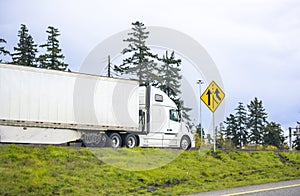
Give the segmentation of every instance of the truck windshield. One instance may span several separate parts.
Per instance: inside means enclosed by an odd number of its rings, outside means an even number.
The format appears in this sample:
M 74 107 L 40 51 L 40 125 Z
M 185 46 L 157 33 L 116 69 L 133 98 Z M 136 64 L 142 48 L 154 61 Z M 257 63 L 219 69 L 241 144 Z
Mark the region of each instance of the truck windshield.
M 170 116 L 170 120 L 172 120 L 178 122 L 180 121 L 179 115 L 177 110 L 171 109 L 169 112 Z

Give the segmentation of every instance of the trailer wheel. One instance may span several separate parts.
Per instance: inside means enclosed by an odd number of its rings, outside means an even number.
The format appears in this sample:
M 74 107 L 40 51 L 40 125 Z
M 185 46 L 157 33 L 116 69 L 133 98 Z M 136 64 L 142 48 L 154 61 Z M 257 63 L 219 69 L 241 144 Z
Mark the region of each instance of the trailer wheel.
M 191 146 L 191 142 L 188 136 L 183 136 L 180 143 L 180 148 L 183 150 L 189 150 Z
M 110 140 L 111 142 L 111 146 L 114 148 L 118 148 L 122 146 L 122 140 L 121 136 L 117 133 L 113 133 L 109 135 Z
M 133 148 L 137 146 L 137 137 L 133 134 L 128 134 L 127 136 L 126 134 L 125 140 L 125 144 L 127 148 Z

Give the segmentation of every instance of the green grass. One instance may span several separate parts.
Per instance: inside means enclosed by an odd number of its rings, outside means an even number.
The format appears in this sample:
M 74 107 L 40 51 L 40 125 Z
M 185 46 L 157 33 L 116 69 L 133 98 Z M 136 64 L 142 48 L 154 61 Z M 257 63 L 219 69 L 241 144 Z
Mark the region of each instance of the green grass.
M 168 163 L 161 163 L 160 157 L 174 157 L 174 151 L 158 149 L 122 149 L 117 151 L 113 149 L 93 152 L 86 148 L 73 148 L 53 146 L 9 145 L 0 145 L 0 195 L 138 195 L 142 194 L 151 195 L 174 195 L 192 193 L 248 185 L 294 179 L 300 179 L 300 153 L 294 152 L 275 153 L 271 152 L 231 152 L 227 153 L 220 151 L 215 152 L 189 151 L 178 154 Z M 141 165 L 152 168 L 156 164 L 161 167 L 144 171 L 129 171 L 118 168 L 127 168 L 141 170 Z M 128 166 L 130 158 L 136 164 Z M 96 156 L 102 158 L 97 160 Z

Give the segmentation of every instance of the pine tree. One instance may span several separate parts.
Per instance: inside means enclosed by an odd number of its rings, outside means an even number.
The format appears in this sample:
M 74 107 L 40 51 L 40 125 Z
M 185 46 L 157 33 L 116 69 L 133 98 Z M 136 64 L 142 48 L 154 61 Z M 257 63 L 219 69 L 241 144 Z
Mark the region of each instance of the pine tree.
M 216 147 L 220 149 L 220 148 L 224 148 L 225 146 L 225 142 L 224 133 L 222 132 L 218 132 L 217 137 L 216 143 Z
M 63 71 L 67 71 L 68 69 L 68 64 L 64 63 L 64 55 L 61 53 L 62 51 L 59 46 L 58 36 L 60 36 L 58 29 L 51 26 L 49 26 L 47 31 L 48 35 L 47 43 L 40 45 L 41 48 L 46 48 L 46 53 L 39 56 L 39 67 L 42 68 L 57 70 Z
M 249 105 L 247 105 L 249 113 L 247 127 L 249 129 L 250 133 L 250 142 L 253 143 L 258 144 L 262 144 L 263 140 L 263 135 L 265 127 L 267 123 L 267 113 L 266 113 L 261 101 L 260 101 L 255 97 L 256 98 L 252 101 L 251 101 Z
M 232 145 L 236 147 L 239 146 L 240 142 L 240 135 L 238 133 L 238 122 L 236 116 L 232 114 L 230 114 L 229 117 L 227 117 L 225 122 L 223 122 L 227 125 L 224 131 L 225 138 L 231 140 Z
M 280 124 L 274 123 L 276 122 L 271 122 L 266 125 L 265 130 L 263 137 L 263 144 L 266 145 L 270 145 L 278 147 L 276 148 L 281 148 L 283 144 L 285 139 L 284 135 L 284 131 L 281 128 Z
M 300 135 L 296 135 L 296 137 L 294 141 L 293 142 L 293 146 L 296 150 L 300 150 Z
M 180 70 L 181 59 L 175 59 L 175 57 L 174 50 L 171 54 L 171 56 L 168 55 L 168 51 L 166 51 L 166 53 L 160 61 L 163 63 L 160 67 L 159 72 L 158 70 L 158 75 L 160 79 L 160 83 L 158 85 L 159 88 L 166 93 L 169 97 L 174 99 L 178 98 L 178 97 L 181 92 L 180 90 L 181 84 L 182 75 L 180 74 L 181 68 Z
M 14 47 L 14 52 L 15 53 L 11 54 L 13 62 L 12 63 L 14 64 L 28 66 L 36 67 L 36 55 L 38 51 L 37 50 L 37 44 L 34 44 L 33 38 L 32 37 L 28 32 L 26 25 L 22 24 L 21 23 L 21 27 L 19 31 L 18 32 L 19 42 L 17 45 L 17 47 Z
M 296 129 L 292 135 L 296 136 L 292 143 L 294 149 L 295 148 L 296 150 L 300 150 L 300 122 L 297 121 L 298 126 L 297 124 Z
M 196 125 L 196 132 L 202 140 L 203 138 L 204 140 L 205 132 L 203 126 L 200 126 L 200 124 L 198 125 Z M 201 136 L 200 127 L 202 131 L 202 139 Z
M 178 109 L 181 110 L 182 117 L 185 122 L 191 127 L 192 126 L 190 123 L 191 119 L 190 118 L 189 112 L 192 109 L 185 106 L 184 105 L 184 101 L 179 97 L 181 92 L 180 90 L 181 84 L 182 75 L 180 74 L 181 68 L 180 70 L 181 59 L 177 59 L 176 60 L 174 50 L 169 57 L 168 52 L 167 50 L 166 53 L 161 59 L 158 59 L 163 63 L 160 67 L 158 71 L 158 76 L 159 80 L 157 86 L 169 96 L 176 104 Z
M 241 147 L 248 143 L 248 134 L 246 126 L 247 124 L 247 112 L 245 108 L 245 107 L 242 102 L 239 102 L 238 105 L 239 106 L 235 109 L 236 111 L 235 117 L 237 122 L 237 133 L 236 131 L 237 136 L 239 139 L 238 145 Z
M 115 68 L 116 71 L 127 74 L 136 76 L 140 84 L 156 84 L 158 79 L 155 72 L 157 72 L 156 65 L 157 65 L 154 61 L 157 57 L 157 55 L 152 54 L 149 47 L 146 44 L 146 40 L 148 37 L 149 33 L 143 23 L 138 21 L 131 24 L 133 25 L 132 32 L 128 33 L 130 37 L 122 41 L 130 43 L 127 48 L 123 49 L 122 54 L 125 55 L 129 55 L 129 57 L 123 60 L 123 64 L 120 66 Z
M 224 148 L 225 146 L 225 133 L 224 135 L 225 131 L 225 128 L 223 124 L 224 123 L 220 123 L 219 125 L 219 129 L 217 133 L 217 137 L 216 144 L 217 148 Z
M 4 55 L 10 55 L 10 52 L 5 49 L 5 46 L 1 46 L 0 49 L 0 55 L 6 56 Z M 6 41 L 4 39 L 0 38 L 0 44 L 6 44 Z M 2 59 L 0 59 L 0 64 L 2 61 Z

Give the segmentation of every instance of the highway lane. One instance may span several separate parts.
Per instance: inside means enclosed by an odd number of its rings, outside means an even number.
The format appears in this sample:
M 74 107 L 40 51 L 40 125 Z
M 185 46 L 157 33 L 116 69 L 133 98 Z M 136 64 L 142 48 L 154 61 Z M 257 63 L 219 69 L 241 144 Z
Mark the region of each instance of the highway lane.
M 242 187 L 235 188 L 224 190 L 212 191 L 194 194 L 191 194 L 191 196 L 231 196 L 235 195 L 266 196 L 272 196 L 276 195 L 281 196 L 281 195 L 288 196 L 300 196 L 300 179 L 298 180 L 284 181 L 280 182 L 272 183 L 257 185 Z

